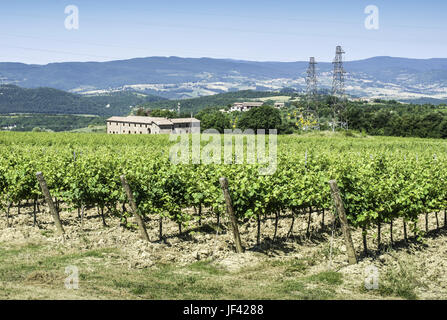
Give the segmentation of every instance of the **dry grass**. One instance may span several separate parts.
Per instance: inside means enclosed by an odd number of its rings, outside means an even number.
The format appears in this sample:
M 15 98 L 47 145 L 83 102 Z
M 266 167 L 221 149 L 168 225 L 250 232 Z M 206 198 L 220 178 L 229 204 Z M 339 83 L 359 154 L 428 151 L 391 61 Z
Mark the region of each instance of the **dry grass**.
M 401 226 L 396 222 L 394 232 L 395 246 L 389 246 L 390 235 L 386 227 L 382 229 L 382 239 L 385 249 L 378 252 L 374 232 L 368 235 L 370 250 L 368 257 L 361 256 L 361 233 L 356 231 L 353 237 L 360 260 L 358 265 L 347 266 L 342 234 L 336 233 L 331 251 L 329 243 L 330 232 L 320 230 L 320 221 L 317 216 L 313 217 L 310 239 L 305 234 L 307 217 L 295 221 L 294 235 L 289 239 L 285 238 L 291 220 L 286 217 L 279 222 L 278 241 L 274 242 L 267 236 L 273 234 L 273 221 L 265 221 L 262 228 L 264 237 L 260 246 L 256 246 L 255 223 L 241 229 L 243 242 L 247 251 L 240 255 L 233 253 L 232 236 L 224 231 L 215 242 L 215 230 L 211 227 L 198 229 L 194 226 L 185 229 L 182 236 L 177 235 L 177 226 L 166 224 L 167 243 L 156 242 L 156 225 L 148 224 L 152 241 L 148 243 L 138 240 L 138 233 L 118 226 L 118 218 L 106 217 L 109 227 L 103 228 L 100 219 L 90 212 L 82 229 L 74 214 L 63 213 L 67 236 L 63 240 L 54 233 L 50 216 L 39 215 L 39 227 L 32 227 L 32 217 L 25 211 L 19 215 L 14 214 L 11 228 L 7 228 L 4 221 L 0 220 L 0 299 L 443 299 L 447 297 L 446 265 L 445 260 L 447 236 L 447 229 L 433 230 L 436 225 L 433 216 L 430 222 L 430 232 L 424 243 L 417 243 L 411 238 L 407 244 L 402 241 Z M 380 282 L 378 290 L 367 291 L 364 287 L 364 268 L 372 264 L 380 270 Z M 79 290 L 69 290 L 65 288 L 65 268 L 71 265 L 79 267 Z

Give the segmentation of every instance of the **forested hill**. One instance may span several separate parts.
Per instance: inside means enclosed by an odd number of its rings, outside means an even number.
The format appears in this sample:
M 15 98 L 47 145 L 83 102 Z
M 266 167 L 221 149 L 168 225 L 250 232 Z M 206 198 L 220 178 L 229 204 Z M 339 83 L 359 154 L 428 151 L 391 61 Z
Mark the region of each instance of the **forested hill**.
M 109 93 L 103 95 L 89 96 L 84 96 L 63 91 L 51 88 L 43 88 L 29 89 L 23 88 L 13 85 L 2 85 L 0 88 L 0 113 L 33 113 L 56 114 L 89 114 L 102 116 L 121 115 L 127 115 L 131 111 L 131 107 L 151 101 L 159 101 L 165 99 L 155 96 L 128 91 Z
M 279 92 L 244 90 L 199 97 L 195 98 L 175 100 L 159 101 L 153 101 L 143 104 L 144 109 L 176 109 L 179 102 L 180 103 L 182 112 L 191 112 L 195 113 L 208 107 L 225 107 L 236 102 L 241 102 L 252 99 L 255 100 L 270 97 L 274 98 L 276 96 L 289 96 L 293 94 L 285 89 Z

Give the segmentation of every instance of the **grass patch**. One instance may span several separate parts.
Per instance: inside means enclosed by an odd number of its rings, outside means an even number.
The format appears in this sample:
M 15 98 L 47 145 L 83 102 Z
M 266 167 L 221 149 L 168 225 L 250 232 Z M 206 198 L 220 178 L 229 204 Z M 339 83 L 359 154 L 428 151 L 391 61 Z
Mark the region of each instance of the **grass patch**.
M 23 246 L 18 246 L 0 247 L 0 259 L 2 260 L 6 258 L 8 258 L 12 256 L 16 256 L 20 254 L 28 254 L 41 250 L 44 246 L 40 244 L 30 243 Z
M 165 265 L 159 265 L 158 269 L 148 269 L 140 270 L 135 273 L 131 273 L 118 275 L 114 274 L 110 276 L 115 278 L 111 281 L 111 285 L 117 289 L 123 290 L 128 294 L 147 299 L 217 299 L 226 297 L 224 288 L 224 284 L 217 282 L 214 277 L 219 277 L 222 271 L 214 267 L 210 263 L 205 261 L 200 263 L 194 263 L 185 267 L 179 267 L 173 264 Z M 193 275 L 190 271 L 194 271 Z
M 48 256 L 38 261 L 39 267 L 41 268 L 43 267 L 48 269 L 56 267 L 64 266 L 77 260 L 84 258 L 92 257 L 99 258 L 103 258 L 105 253 L 112 253 L 118 251 L 114 248 L 105 248 L 103 249 L 98 249 L 77 253 L 68 254 L 64 254 L 53 256 Z
M 292 276 L 296 273 L 304 273 L 309 267 L 309 263 L 307 259 L 292 259 L 288 260 L 274 260 L 269 263 L 271 267 L 280 267 L 284 268 L 284 275 L 288 276 Z
M 204 273 L 211 275 L 223 275 L 227 273 L 224 269 L 218 267 L 212 264 L 212 261 L 208 260 L 204 260 L 202 261 L 198 261 L 191 264 L 188 267 L 189 270 Z
M 304 279 L 298 280 L 289 280 L 283 281 L 277 289 L 277 293 L 279 293 L 281 298 L 286 299 L 316 300 L 324 300 L 331 299 L 335 298 L 336 294 L 334 289 L 326 286 L 310 285 L 310 283 Z
M 135 294 L 136 295 L 142 295 L 148 292 L 149 288 L 146 284 L 140 284 L 142 283 L 138 284 L 133 288 L 132 287 L 131 293 Z
M 326 259 L 329 259 L 331 254 L 331 248 L 330 243 L 329 243 L 325 245 L 324 248 L 320 251 L 322 256 Z M 339 255 L 343 253 L 342 252 L 338 247 L 333 247 L 332 250 L 332 256 L 334 257 Z
M 336 294 L 335 287 L 342 283 L 342 276 L 340 273 L 332 271 L 325 271 L 313 275 L 296 279 L 287 279 L 280 282 L 276 290 L 284 299 L 290 299 L 288 298 L 307 300 L 324 300 L 336 298 Z
M 378 292 L 383 296 L 396 296 L 401 298 L 410 300 L 414 300 L 418 299 L 418 298 L 414 290 L 419 286 L 419 282 L 414 275 L 414 271 L 408 265 L 404 267 L 403 265 L 399 263 L 399 269 L 388 269 L 379 283 L 379 287 Z
M 54 235 L 54 231 L 49 229 L 50 230 L 44 230 L 40 232 L 43 236 L 48 237 L 50 237 Z
M 310 281 L 322 283 L 330 285 L 339 285 L 343 283 L 342 276 L 340 273 L 333 271 L 324 271 L 317 274 L 310 276 L 309 279 Z
M 116 252 L 117 250 L 113 248 L 100 249 L 68 254 L 64 254 L 62 250 L 50 252 L 54 255 L 48 255 L 48 253 L 43 245 L 32 244 L 28 244 L 19 248 L 5 249 L 0 249 L 0 277 L 0 281 L 18 281 L 27 279 L 29 275 L 43 270 L 48 271 L 55 270 L 63 272 L 63 268 L 71 264 L 79 265 L 77 260 L 88 257 L 103 258 L 104 253 Z M 22 258 L 26 255 L 26 259 Z
M 149 285 L 146 283 L 138 282 L 134 282 L 121 279 L 113 279 L 112 282 L 114 287 L 120 289 L 126 289 L 126 291 L 135 295 L 140 296 L 146 294 L 150 289 Z

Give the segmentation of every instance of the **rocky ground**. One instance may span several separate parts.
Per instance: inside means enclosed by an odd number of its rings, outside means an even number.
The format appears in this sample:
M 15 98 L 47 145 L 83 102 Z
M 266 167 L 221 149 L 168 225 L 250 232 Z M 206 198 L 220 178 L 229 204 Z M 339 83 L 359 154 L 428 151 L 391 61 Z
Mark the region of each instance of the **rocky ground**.
M 329 271 L 342 275 L 343 284 L 334 286 L 334 294 L 328 298 L 343 299 L 402 299 L 447 299 L 447 229 L 443 228 L 444 224 L 443 215 L 438 216 L 438 229 L 434 213 L 429 216 L 429 232 L 422 242 L 410 237 L 408 242 L 403 241 L 402 223 L 396 221 L 393 226 L 393 242 L 391 246 L 389 225 L 383 225 L 381 233 L 382 249 L 377 251 L 377 232 L 368 233 L 369 252 L 366 256 L 363 252 L 361 230 L 353 231 L 353 240 L 360 263 L 348 266 L 344 240 L 339 230 L 332 231 L 326 220 L 325 228 L 321 228 L 321 216 L 313 213 L 310 233 L 306 234 L 308 216 L 302 216 L 295 220 L 293 234 L 287 237 L 292 218 L 285 216 L 279 220 L 277 236 L 273 242 L 274 220 L 269 218 L 262 223 L 260 244 L 256 245 L 256 221 L 241 224 L 240 231 L 245 253 L 241 254 L 234 253 L 233 238 L 227 221 L 223 220 L 217 233 L 215 217 L 204 218 L 201 225 L 196 222 L 184 227 L 180 235 L 178 225 L 165 219 L 163 226 L 164 240 L 159 242 L 159 220 L 146 221 L 151 242 L 140 240 L 137 231 L 122 226 L 118 217 L 106 216 L 107 226 L 103 226 L 101 217 L 97 213 L 96 209 L 87 211 L 82 227 L 76 212 L 60 211 L 66 233 L 63 237 L 56 233 L 50 215 L 46 212 L 38 213 L 38 225 L 33 227 L 32 208 L 22 208 L 20 216 L 13 207 L 8 227 L 5 214 L 0 215 L 0 245 L 8 254 L 13 248 L 38 244 L 57 254 L 85 252 L 90 250 L 113 249 L 100 261 L 105 268 L 112 266 L 124 270 L 156 270 L 162 265 L 188 266 L 203 261 L 228 272 L 228 277 L 246 270 L 272 267 L 275 273 L 274 277 L 292 279 L 296 276 L 311 278 Z M 27 283 L 33 283 L 52 276 L 43 271 L 33 271 L 23 276 Z M 365 276 L 377 268 L 378 288 L 370 290 L 365 289 Z M 0 282 L 5 288 L 11 285 L 12 276 Z M 419 228 L 425 229 L 425 219 L 421 216 Z M 311 283 L 306 290 L 314 290 Z M 5 298 L 17 298 L 13 295 Z

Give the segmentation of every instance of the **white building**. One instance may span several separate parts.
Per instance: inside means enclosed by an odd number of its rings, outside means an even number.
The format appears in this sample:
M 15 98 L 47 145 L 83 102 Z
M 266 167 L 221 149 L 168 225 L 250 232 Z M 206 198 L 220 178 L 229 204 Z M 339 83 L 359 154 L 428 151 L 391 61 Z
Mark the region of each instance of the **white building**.
M 200 120 L 193 118 L 183 118 L 171 119 L 160 117 L 130 116 L 126 117 L 112 117 L 107 120 L 107 134 L 153 134 L 186 133 L 200 133 Z
M 285 105 L 285 103 L 281 102 L 275 102 L 274 107 L 274 108 L 279 109 L 283 108 Z
M 237 111 L 239 111 L 243 112 L 248 111 L 254 108 L 259 107 L 263 105 L 263 102 L 236 102 L 238 103 L 234 103 L 230 108 L 230 112 Z

